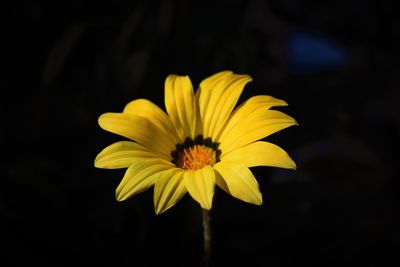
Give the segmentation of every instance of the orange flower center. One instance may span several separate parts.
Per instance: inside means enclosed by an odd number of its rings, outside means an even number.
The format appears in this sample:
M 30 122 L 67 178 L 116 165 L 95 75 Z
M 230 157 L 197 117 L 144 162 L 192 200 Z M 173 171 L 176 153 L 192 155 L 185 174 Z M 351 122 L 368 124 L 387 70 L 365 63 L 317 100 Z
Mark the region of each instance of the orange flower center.
M 171 158 L 171 162 L 175 164 L 179 168 L 186 170 L 197 170 L 203 168 L 208 165 L 212 165 L 220 161 L 221 150 L 218 149 L 219 143 L 215 142 L 214 143 L 210 137 L 204 139 L 202 135 L 198 135 L 196 138 L 192 139 L 188 137 L 181 143 L 176 144 L 176 149 L 170 152 Z
M 195 170 L 200 169 L 208 165 L 213 165 L 216 161 L 216 157 L 215 150 L 209 147 L 199 144 L 183 149 L 179 155 L 177 166 L 185 170 Z

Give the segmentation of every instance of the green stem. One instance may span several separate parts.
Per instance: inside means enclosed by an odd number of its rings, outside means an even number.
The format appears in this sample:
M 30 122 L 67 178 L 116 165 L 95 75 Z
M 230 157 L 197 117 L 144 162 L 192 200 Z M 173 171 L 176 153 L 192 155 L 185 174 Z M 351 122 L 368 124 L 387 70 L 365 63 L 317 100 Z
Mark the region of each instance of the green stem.
M 210 220 L 210 215 L 208 210 L 204 209 L 202 209 L 203 227 L 203 236 L 204 246 L 203 262 L 205 267 L 208 267 L 210 262 L 211 252 L 211 239 Z

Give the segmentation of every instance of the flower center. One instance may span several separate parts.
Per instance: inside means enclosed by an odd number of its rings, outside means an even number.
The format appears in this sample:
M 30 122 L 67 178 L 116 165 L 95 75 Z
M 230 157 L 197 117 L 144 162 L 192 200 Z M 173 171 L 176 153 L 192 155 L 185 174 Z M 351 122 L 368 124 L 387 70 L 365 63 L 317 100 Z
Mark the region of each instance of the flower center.
M 213 165 L 216 161 L 215 151 L 211 148 L 207 147 L 203 145 L 195 145 L 185 149 L 180 153 L 177 166 L 185 170 L 195 170 L 200 169 L 208 165 Z
M 200 169 L 208 165 L 212 165 L 219 161 L 219 156 L 221 155 L 221 151 L 218 149 L 219 143 L 215 143 L 209 138 L 204 139 L 202 135 L 198 135 L 194 140 L 187 138 L 183 144 L 176 144 L 176 150 L 172 151 L 171 155 L 173 159 L 172 161 L 176 166 L 185 170 L 195 170 Z

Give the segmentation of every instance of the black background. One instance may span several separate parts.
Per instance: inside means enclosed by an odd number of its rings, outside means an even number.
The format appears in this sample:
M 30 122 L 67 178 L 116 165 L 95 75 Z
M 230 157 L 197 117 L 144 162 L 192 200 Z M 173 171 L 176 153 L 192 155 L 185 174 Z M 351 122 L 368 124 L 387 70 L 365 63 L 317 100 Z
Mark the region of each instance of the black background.
M 395 266 L 400 240 L 398 209 L 398 162 L 400 115 L 399 45 L 400 23 L 397 10 L 390 1 L 182 1 L 3 1 L 2 6 L 6 26 L 2 36 L 4 76 L 2 82 L 0 144 L 1 149 L 0 220 L 0 266 L 68 266 L 84 264 L 116 266 L 200 266 L 202 250 L 201 214 L 199 206 L 188 195 L 174 207 L 161 215 L 154 215 L 151 189 L 121 203 L 115 201 L 114 192 L 125 170 L 106 170 L 93 168 L 93 159 L 104 147 L 123 138 L 104 131 L 97 125 L 98 115 L 109 111 L 118 112 L 134 98 L 146 98 L 163 107 L 163 81 L 168 74 L 190 75 L 194 85 L 215 72 L 227 69 L 251 75 L 254 81 L 246 87 L 243 99 L 258 94 L 269 94 L 287 101 L 290 105 L 279 109 L 296 118 L 300 126 L 292 127 L 267 138 L 289 152 L 299 166 L 297 171 L 268 168 L 253 168 L 264 197 L 264 204 L 260 207 L 240 202 L 217 188 L 212 211 L 213 266 Z M 347 53 L 344 64 L 329 68 L 318 68 L 305 72 L 293 67 L 285 49 L 289 34 L 298 30 L 321 34 L 336 44 Z

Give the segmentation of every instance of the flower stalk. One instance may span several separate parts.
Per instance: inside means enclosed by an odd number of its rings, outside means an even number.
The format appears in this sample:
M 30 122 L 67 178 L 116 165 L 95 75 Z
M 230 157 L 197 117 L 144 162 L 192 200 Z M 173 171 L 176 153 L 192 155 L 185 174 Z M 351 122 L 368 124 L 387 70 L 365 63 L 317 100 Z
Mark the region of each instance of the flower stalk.
M 203 250 L 204 248 L 203 255 L 203 261 L 204 267 L 208 267 L 210 263 L 211 251 L 211 238 L 210 219 L 210 214 L 209 210 L 203 209 L 202 210 L 202 214 L 203 234 L 203 239 L 204 245 Z

